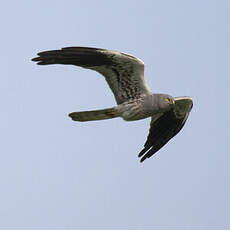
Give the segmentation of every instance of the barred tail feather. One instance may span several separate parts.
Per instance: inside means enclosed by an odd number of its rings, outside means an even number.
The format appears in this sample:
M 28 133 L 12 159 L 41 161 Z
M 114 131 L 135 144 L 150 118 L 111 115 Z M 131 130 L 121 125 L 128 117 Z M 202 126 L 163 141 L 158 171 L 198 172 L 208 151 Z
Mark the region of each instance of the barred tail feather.
M 82 121 L 80 122 L 89 121 L 101 120 L 114 118 L 119 116 L 117 112 L 114 108 L 110 108 L 108 109 L 98 110 L 90 111 L 74 112 L 69 114 L 69 116 L 73 119 L 71 120 L 77 121 Z

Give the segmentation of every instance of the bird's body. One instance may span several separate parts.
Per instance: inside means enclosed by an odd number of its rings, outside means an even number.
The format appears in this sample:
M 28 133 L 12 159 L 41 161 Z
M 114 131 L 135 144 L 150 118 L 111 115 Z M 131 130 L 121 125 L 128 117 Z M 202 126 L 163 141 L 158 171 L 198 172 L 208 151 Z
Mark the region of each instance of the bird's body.
M 124 102 L 116 107 L 119 115 L 121 117 L 125 120 L 127 121 L 131 121 L 138 120 L 153 116 L 165 111 L 169 110 L 173 104 L 169 104 L 163 100 L 163 98 L 170 98 L 170 96 L 165 94 L 153 94 L 149 95 L 142 95 L 138 98 L 136 99 L 132 99 L 125 102 Z M 158 103 L 161 98 L 163 101 L 163 103 Z
M 75 112 L 68 114 L 74 121 L 88 121 L 110 119 L 110 118 L 121 117 L 127 121 L 133 121 L 151 117 L 151 125 L 148 138 L 145 144 L 145 148 L 140 152 L 139 157 L 143 156 L 141 162 L 153 155 L 156 152 L 181 130 L 187 118 L 192 107 L 192 99 L 189 97 L 183 97 L 173 98 L 172 96 L 165 94 L 153 94 L 147 87 L 144 76 L 144 63 L 138 58 L 116 51 L 95 48 L 79 47 L 69 47 L 59 50 L 55 50 L 38 53 L 39 57 L 32 59 L 33 61 L 37 61 L 39 65 L 58 64 L 70 64 L 79 66 L 85 68 L 94 70 L 102 74 L 105 78 L 114 95 L 117 102 L 117 106 L 110 108 L 101 110 L 89 111 Z

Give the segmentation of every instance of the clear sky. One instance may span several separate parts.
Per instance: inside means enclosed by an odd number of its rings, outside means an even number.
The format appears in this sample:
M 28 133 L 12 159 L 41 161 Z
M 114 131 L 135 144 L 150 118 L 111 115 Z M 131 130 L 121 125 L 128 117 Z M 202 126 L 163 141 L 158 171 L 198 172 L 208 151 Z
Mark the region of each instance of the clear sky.
M 19 1 L 2 1 L 0 10 L 1 46 L 0 61 L 1 65 L 0 90 L 1 103 L 0 188 L 0 230 L 87 230 L 91 229 L 110 230 L 141 230 L 146 229 L 169 230 L 203 230 L 230 229 L 230 171 L 229 167 L 230 157 L 229 141 L 230 115 L 230 99 L 229 94 L 230 76 L 230 2 L 222 0 L 201 0 L 125 1 L 121 0 L 113 1 L 72 1 L 23 0 Z M 191 96 L 194 101 L 193 109 L 183 130 L 153 157 L 140 164 L 137 155 L 142 148 L 147 136 L 149 127 L 149 119 L 133 122 L 126 122 L 121 119 L 83 123 L 74 122 L 67 116 L 69 112 L 109 107 L 116 104 L 113 96 L 102 76 L 92 71 L 72 66 L 38 66 L 29 60 L 39 51 L 62 48 L 67 46 L 88 46 L 105 48 L 122 51 L 141 58 L 146 63 L 146 81 L 153 92 L 166 93 L 176 96 Z

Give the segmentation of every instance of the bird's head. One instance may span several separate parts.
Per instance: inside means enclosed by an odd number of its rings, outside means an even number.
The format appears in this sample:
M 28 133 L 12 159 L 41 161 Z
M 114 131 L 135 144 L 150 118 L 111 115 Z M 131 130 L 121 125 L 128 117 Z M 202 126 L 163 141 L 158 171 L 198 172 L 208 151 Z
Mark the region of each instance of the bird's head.
M 169 95 L 165 94 L 152 94 L 152 95 L 145 99 L 144 106 L 145 110 L 152 114 L 156 113 L 160 113 L 168 111 L 174 107 L 175 105 L 175 101 L 173 97 Z
M 158 94 L 158 103 L 159 103 L 158 105 L 161 110 L 168 110 L 172 108 L 173 106 L 174 108 L 175 103 L 174 98 L 172 96 L 165 94 Z

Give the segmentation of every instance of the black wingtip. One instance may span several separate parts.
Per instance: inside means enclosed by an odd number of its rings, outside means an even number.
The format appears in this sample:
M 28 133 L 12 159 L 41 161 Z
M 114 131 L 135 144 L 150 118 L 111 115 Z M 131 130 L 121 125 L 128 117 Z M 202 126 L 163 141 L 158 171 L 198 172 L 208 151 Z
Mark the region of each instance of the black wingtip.
M 31 61 L 37 62 L 35 61 L 40 61 L 40 57 L 34 57 L 36 58 L 32 58 Z
M 138 155 L 139 158 L 142 157 L 140 160 L 140 163 L 142 163 L 145 159 L 149 157 L 146 157 L 146 155 L 144 155 L 146 153 L 147 149 L 145 148 Z M 143 155 L 144 155 L 144 156 Z M 143 156 L 143 157 L 142 156 Z
M 46 63 L 42 60 L 40 56 L 38 57 L 32 58 L 31 61 L 36 62 L 37 65 L 46 65 Z
M 68 115 L 73 121 L 74 119 L 74 111 L 73 113 L 69 113 Z
M 144 156 L 144 154 L 147 150 L 144 148 L 138 155 L 138 157 L 141 157 L 143 154 Z
M 147 159 L 145 158 L 149 158 L 145 156 L 141 158 L 140 163 L 142 163 Z

